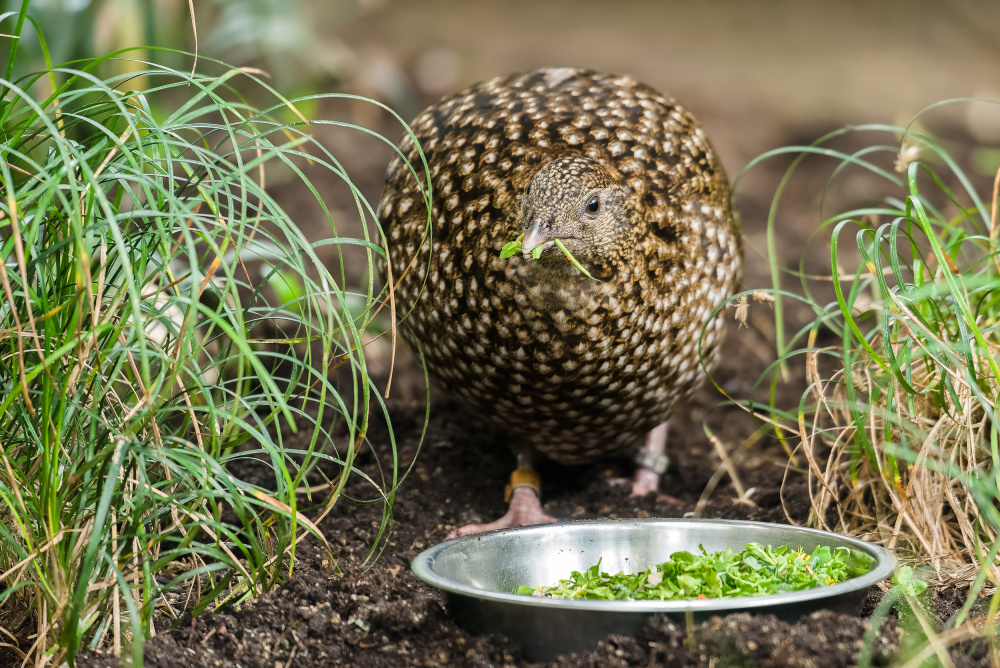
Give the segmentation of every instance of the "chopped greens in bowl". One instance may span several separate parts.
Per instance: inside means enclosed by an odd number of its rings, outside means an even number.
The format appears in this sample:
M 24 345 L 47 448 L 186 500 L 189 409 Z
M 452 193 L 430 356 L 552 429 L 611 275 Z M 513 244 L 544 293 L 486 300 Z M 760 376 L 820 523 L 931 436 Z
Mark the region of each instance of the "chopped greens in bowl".
M 811 553 L 785 546 L 766 546 L 750 542 L 741 552 L 735 552 L 731 549 L 709 553 L 700 545 L 700 555 L 685 551 L 673 553 L 668 561 L 650 566 L 640 573 L 608 575 L 600 570 L 600 562 L 583 572 L 573 571 L 570 577 L 550 586 L 521 586 L 515 593 L 550 598 L 608 600 L 660 600 L 721 598 L 782 593 L 832 585 L 869 572 L 875 565 L 875 559 L 862 552 L 841 547 L 818 546 Z

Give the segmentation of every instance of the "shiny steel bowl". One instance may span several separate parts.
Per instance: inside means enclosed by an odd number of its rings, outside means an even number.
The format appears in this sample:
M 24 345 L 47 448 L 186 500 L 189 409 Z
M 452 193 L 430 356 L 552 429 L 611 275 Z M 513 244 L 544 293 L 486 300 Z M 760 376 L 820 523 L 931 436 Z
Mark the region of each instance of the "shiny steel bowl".
M 647 618 L 660 613 L 683 621 L 690 610 L 696 622 L 718 614 L 746 611 L 773 613 L 789 622 L 820 608 L 857 615 L 872 584 L 891 576 L 897 561 L 889 551 L 867 542 L 822 531 L 785 525 L 731 520 L 675 519 L 638 519 L 579 521 L 495 531 L 452 540 L 423 551 L 411 564 L 416 576 L 444 591 L 449 614 L 470 633 L 502 633 L 520 644 L 527 660 L 550 660 L 559 654 L 588 650 L 609 634 L 636 634 Z M 697 553 L 699 544 L 710 552 L 731 548 L 737 552 L 750 542 L 773 546 L 786 545 L 811 551 L 817 546 L 844 547 L 866 553 L 877 560 L 871 572 L 838 584 L 790 593 L 718 599 L 670 601 L 613 601 L 549 599 L 513 594 L 520 585 L 549 585 L 600 562 L 602 571 L 634 573 L 667 560 L 672 553 L 684 550 Z

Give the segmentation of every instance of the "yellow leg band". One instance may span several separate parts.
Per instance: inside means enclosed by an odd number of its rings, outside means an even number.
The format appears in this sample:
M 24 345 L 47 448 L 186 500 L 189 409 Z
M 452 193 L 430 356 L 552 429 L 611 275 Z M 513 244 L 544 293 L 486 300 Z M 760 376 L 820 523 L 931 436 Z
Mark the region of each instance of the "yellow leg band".
M 536 494 L 540 496 L 540 478 L 538 474 L 534 469 L 524 468 L 518 468 L 511 473 L 510 480 L 505 489 L 505 501 L 509 503 L 514 489 L 520 487 L 530 487 Z

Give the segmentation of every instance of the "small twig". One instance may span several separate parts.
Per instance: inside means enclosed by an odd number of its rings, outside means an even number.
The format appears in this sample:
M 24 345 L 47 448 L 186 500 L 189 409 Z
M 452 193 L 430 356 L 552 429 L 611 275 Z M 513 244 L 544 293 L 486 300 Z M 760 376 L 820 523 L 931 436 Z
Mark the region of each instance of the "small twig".
M 731 481 L 739 499 L 745 499 L 746 490 L 740 479 L 729 455 L 720 439 L 712 433 L 708 433 L 708 436 L 730 477 Z
M 188 0 L 189 10 L 191 21 L 194 44 L 194 60 L 191 72 L 191 77 L 195 76 L 198 59 L 199 46 L 198 45 L 198 35 L 194 7 L 194 0 Z
M 693 610 L 685 610 L 685 617 L 686 639 L 689 650 L 693 653 L 697 651 L 697 640 L 694 631 L 694 621 Z
M 692 514 L 693 518 L 700 518 L 712 494 L 726 472 L 725 466 L 718 466 L 704 488 L 697 502 Z
M 998 229 L 998 196 L 1000 196 L 1000 168 L 998 168 L 993 185 L 990 222 L 990 237 L 992 248 L 994 254 L 993 259 L 999 273 L 1000 271 L 1000 255 L 997 254 L 997 243 L 1000 236 L 1000 229 Z
M 16 564 L 0 575 L 0 581 L 7 581 L 12 575 L 52 547 L 59 544 L 66 533 L 75 532 L 75 530 L 70 530 L 64 529 L 60 531 L 42 547 L 34 551 Z

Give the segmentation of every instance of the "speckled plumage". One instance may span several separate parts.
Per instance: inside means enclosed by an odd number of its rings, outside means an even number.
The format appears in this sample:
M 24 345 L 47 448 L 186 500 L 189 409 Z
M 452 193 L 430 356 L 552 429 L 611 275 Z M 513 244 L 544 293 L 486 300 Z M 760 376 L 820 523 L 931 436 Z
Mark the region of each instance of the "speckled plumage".
M 388 239 L 392 276 L 398 278 L 397 305 L 410 337 L 418 341 L 433 376 L 471 411 L 561 463 L 581 463 L 632 446 L 688 399 L 702 379 L 696 344 L 711 311 L 732 293 L 740 273 L 742 245 L 730 207 L 728 182 L 714 152 L 694 118 L 671 99 L 630 78 L 572 69 L 550 69 L 506 76 L 472 86 L 429 107 L 412 124 L 428 163 L 433 190 L 430 237 L 420 185 L 427 183 L 418 154 L 408 137 L 400 148 L 419 172 L 417 180 L 399 157 L 390 164 L 379 215 Z M 547 248 L 539 260 L 518 256 L 500 259 L 501 247 L 525 231 L 526 218 L 573 217 L 580 198 L 600 186 L 607 231 L 581 211 L 580 238 L 566 243 L 600 281 L 585 277 L 555 248 Z M 723 333 L 723 320 L 717 317 L 708 328 L 703 343 L 709 366 L 714 364 Z

